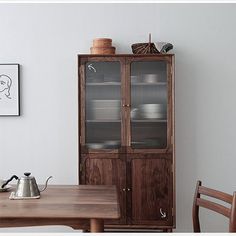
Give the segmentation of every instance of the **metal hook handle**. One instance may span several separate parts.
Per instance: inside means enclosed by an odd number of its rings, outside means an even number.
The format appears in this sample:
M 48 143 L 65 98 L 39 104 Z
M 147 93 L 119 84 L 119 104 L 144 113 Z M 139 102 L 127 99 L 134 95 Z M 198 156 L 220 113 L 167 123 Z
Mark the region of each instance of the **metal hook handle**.
M 161 207 L 160 210 L 161 218 L 166 218 L 166 212 L 163 212 Z

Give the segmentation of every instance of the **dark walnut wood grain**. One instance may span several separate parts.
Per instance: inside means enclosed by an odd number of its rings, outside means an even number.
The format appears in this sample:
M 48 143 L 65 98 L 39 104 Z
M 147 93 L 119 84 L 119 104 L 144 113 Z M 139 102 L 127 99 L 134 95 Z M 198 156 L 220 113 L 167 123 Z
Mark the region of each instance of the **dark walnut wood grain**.
M 111 220 L 104 222 L 107 224 L 125 223 L 126 209 L 125 192 L 122 190 L 126 188 L 125 175 L 126 177 L 126 166 L 125 162 L 119 159 L 114 159 L 88 158 L 85 163 L 86 167 L 85 169 L 86 171 L 85 182 L 86 184 L 99 185 L 116 185 L 118 190 L 119 200 L 121 208 L 121 218 L 117 221 L 111 221 Z
M 167 160 L 163 159 L 132 159 L 132 187 L 131 191 L 132 197 L 132 222 L 142 224 L 166 224 L 171 222 L 172 216 L 171 212 L 172 202 L 170 199 L 172 198 L 171 167 L 171 162 Z M 162 216 L 161 211 L 163 214 Z
M 108 56 L 83 54 L 78 56 L 79 80 L 79 163 L 79 180 L 80 184 L 94 184 L 98 185 L 105 184 L 114 184 L 117 186 L 121 208 L 121 218 L 118 220 L 113 220 L 105 221 L 105 228 L 109 228 L 114 229 L 118 228 L 129 229 L 164 229 L 169 232 L 175 227 L 175 161 L 174 104 L 174 54 L 142 55 L 126 54 L 106 55 Z M 131 116 L 131 64 L 138 61 L 140 62 L 157 61 L 165 61 L 167 66 L 167 98 L 168 102 L 167 115 L 167 146 L 163 149 L 131 149 L 131 124 L 130 120 Z M 112 150 L 90 150 L 85 147 L 86 119 L 85 115 L 86 93 L 86 78 L 85 67 L 86 63 L 101 62 L 110 62 L 115 61 L 120 62 L 121 74 L 120 72 L 121 80 L 121 148 Z M 159 212 L 161 208 L 163 215 Z
M 120 215 L 120 211 L 117 196 L 117 191 L 115 186 L 87 186 L 80 185 L 82 186 L 49 186 L 47 190 L 41 194 L 41 199 L 23 200 L 9 200 L 9 192 L 1 193 L 0 196 L 0 227 L 8 227 L 40 225 L 46 225 L 57 224 L 68 225 L 74 228 L 88 228 L 89 222 L 90 221 L 91 226 L 94 230 L 103 230 L 103 219 L 119 219 Z

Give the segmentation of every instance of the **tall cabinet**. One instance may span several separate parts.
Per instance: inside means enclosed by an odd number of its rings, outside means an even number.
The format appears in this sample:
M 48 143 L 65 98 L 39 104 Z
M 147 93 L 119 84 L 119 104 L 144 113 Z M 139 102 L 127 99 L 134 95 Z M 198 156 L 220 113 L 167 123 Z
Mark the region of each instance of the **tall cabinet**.
M 121 209 L 121 217 L 118 221 L 105 220 L 105 227 L 110 228 L 160 229 L 169 230 L 175 228 L 175 172 L 174 117 L 174 55 L 168 54 L 144 55 L 120 54 L 116 55 L 78 55 L 79 81 L 79 184 L 95 184 L 116 185 L 118 190 Z

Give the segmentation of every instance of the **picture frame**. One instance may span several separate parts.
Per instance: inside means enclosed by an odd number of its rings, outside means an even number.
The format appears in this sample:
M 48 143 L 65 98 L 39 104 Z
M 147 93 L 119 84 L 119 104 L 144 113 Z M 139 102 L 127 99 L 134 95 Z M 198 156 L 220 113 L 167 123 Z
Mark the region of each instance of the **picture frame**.
M 20 65 L 18 64 L 0 64 L 0 116 L 20 116 Z

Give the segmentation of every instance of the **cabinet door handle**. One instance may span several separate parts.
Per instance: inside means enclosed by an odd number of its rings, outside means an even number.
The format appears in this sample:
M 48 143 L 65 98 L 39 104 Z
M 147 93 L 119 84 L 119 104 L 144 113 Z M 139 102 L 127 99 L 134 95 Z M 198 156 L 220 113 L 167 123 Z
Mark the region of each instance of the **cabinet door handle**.
M 129 188 L 127 188 L 127 191 L 131 191 L 131 189 Z
M 130 107 L 130 104 L 122 104 L 122 107 Z
M 124 188 L 121 190 L 125 192 L 127 190 Z

